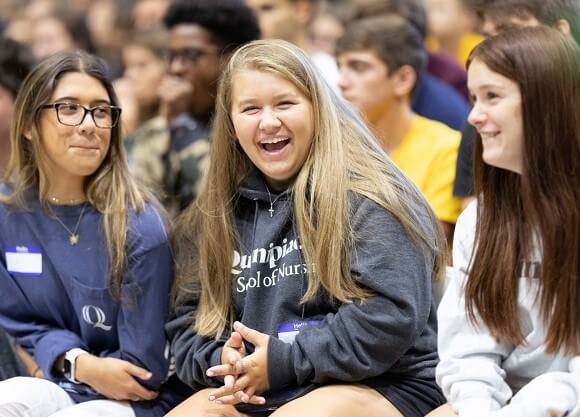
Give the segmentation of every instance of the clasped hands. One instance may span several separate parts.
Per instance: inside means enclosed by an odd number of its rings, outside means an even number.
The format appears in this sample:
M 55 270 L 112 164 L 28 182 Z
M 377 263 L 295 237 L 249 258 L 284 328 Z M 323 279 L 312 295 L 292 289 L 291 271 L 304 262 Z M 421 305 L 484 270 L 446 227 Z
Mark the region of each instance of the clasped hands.
M 207 375 L 211 377 L 223 377 L 225 385 L 209 393 L 209 400 L 222 404 L 234 405 L 239 403 L 264 404 L 266 399 L 258 395 L 269 389 L 268 370 L 268 348 L 269 336 L 245 326 L 239 322 L 234 322 L 234 331 L 223 347 L 221 358 L 221 364 L 207 369 Z M 245 348 L 244 340 L 255 346 L 255 351 L 248 356 Z

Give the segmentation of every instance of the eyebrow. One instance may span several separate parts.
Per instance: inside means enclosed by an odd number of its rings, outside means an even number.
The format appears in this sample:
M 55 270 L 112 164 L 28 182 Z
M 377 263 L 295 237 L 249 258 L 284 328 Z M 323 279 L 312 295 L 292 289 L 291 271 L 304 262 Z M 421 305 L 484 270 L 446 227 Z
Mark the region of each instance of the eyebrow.
M 66 101 L 79 101 L 81 100 L 77 97 L 69 96 L 65 96 L 63 97 L 57 98 L 54 100 L 55 102 Z M 91 103 L 98 104 L 106 104 L 110 105 L 111 104 L 109 100 L 105 99 L 96 99 L 91 102 Z
M 487 84 L 483 84 L 477 87 L 479 89 L 484 89 L 482 90 L 489 89 L 501 89 L 506 88 L 497 84 L 489 83 L 485 83 Z M 468 88 L 471 92 L 473 89 L 469 88 L 469 84 L 468 83 Z
M 274 95 L 274 100 L 287 99 L 298 99 L 299 95 L 295 93 L 291 92 L 285 92 L 278 94 Z M 243 98 L 235 103 L 239 106 L 242 106 L 246 104 L 250 104 L 255 103 L 256 99 L 252 97 L 247 97 L 249 98 Z

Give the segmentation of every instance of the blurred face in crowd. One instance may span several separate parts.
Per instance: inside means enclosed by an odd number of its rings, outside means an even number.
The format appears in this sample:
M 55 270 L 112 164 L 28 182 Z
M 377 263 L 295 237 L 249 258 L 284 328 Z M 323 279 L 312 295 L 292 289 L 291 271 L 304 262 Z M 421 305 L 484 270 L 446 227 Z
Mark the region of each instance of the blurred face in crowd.
M 41 60 L 55 53 L 72 49 L 76 46 L 71 34 L 68 31 L 64 23 L 55 17 L 43 17 L 36 21 L 32 28 L 31 46 L 34 54 L 37 59 Z
M 158 99 L 158 87 L 165 72 L 165 61 L 149 49 L 140 45 L 127 45 L 123 50 L 123 60 L 125 68 L 125 77 L 129 79 L 134 90 L 135 97 L 141 105 L 147 105 L 155 103 Z
M 303 30 L 305 24 L 308 19 L 310 11 L 308 0 L 246 0 L 247 5 L 252 8 L 258 19 L 263 39 L 282 39 L 297 44 L 298 33 Z
M 339 86 L 344 97 L 371 122 L 379 119 L 395 100 L 395 77 L 389 76 L 388 69 L 384 62 L 373 52 L 368 50 L 354 50 L 340 54 L 337 59 L 340 73 Z
M 481 30 L 483 35 L 487 37 L 493 36 L 498 34 L 506 30 L 523 27 L 530 27 L 539 26 L 540 22 L 534 17 L 531 16 L 526 19 L 515 17 L 508 18 L 501 22 L 499 22 L 491 18 L 487 17 L 484 18 Z
M 12 95 L 11 91 L 10 91 L 0 84 L 0 141 L 3 141 L 2 145 L 4 145 L 4 140 L 8 143 L 9 134 L 10 126 L 10 121 L 12 117 L 13 110 L 14 104 L 14 98 Z
M 264 175 L 269 187 L 276 190 L 283 190 L 291 184 L 307 159 L 313 139 L 314 127 L 312 103 L 298 89 L 295 85 L 275 74 L 256 70 L 244 70 L 233 77 L 231 117 L 238 142 L 250 160 Z
M 331 55 L 335 54 L 336 41 L 344 34 L 344 27 L 341 21 L 337 18 L 328 14 L 322 14 L 315 17 L 311 24 L 309 29 L 311 42 L 314 49 Z
M 467 14 L 461 0 L 426 0 L 425 4 L 427 15 L 429 32 L 434 36 L 438 38 L 444 38 L 455 35 L 457 32 L 461 32 L 467 30 Z
M 190 112 L 194 115 L 200 115 L 212 112 L 215 101 L 216 90 L 221 67 L 220 46 L 214 42 L 211 32 L 196 24 L 178 24 L 170 30 L 168 73 L 190 83 L 192 89 L 191 93 Z
M 521 174 L 523 163 L 523 130 L 522 103 L 520 90 L 516 82 L 490 70 L 482 61 L 475 59 L 471 64 L 468 70 L 468 86 L 473 102 L 473 107 L 468 118 L 469 123 L 475 127 L 481 137 L 483 149 L 483 161 L 492 166 L 516 172 Z

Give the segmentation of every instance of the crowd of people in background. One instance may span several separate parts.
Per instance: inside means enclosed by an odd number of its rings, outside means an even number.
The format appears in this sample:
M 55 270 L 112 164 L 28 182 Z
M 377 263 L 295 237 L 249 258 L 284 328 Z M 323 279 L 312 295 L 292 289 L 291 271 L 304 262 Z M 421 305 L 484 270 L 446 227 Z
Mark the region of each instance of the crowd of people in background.
M 580 0 L 0 0 L 0 417 L 300 416 L 479 417 L 580 416 L 580 111 Z

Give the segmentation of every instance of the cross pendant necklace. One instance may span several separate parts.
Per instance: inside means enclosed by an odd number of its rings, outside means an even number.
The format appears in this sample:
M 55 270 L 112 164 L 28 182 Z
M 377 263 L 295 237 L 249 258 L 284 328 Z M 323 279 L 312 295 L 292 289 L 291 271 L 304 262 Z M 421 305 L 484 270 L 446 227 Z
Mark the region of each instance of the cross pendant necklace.
M 270 208 L 268 210 L 269 214 L 270 212 L 270 217 L 273 217 L 274 212 L 273 203 L 271 196 L 271 194 L 266 183 L 264 181 L 264 184 L 268 193 L 269 200 L 270 204 Z

